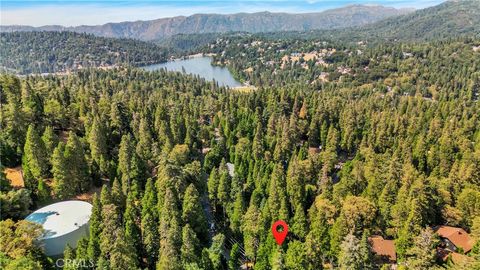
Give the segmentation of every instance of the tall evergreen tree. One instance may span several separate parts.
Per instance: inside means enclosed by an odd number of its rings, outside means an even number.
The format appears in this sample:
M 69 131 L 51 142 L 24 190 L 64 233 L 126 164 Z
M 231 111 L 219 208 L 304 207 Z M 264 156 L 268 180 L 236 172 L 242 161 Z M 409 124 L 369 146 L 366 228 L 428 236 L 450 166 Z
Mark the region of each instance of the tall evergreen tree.
M 108 175 L 109 171 L 109 160 L 108 155 L 107 136 L 107 131 L 103 121 L 97 117 L 94 117 L 92 125 L 89 133 L 88 140 L 90 146 L 91 156 L 93 161 L 99 166 L 100 170 L 103 175 Z
M 141 213 L 140 204 L 137 193 L 134 189 L 127 195 L 126 207 L 124 215 L 125 236 L 132 244 L 135 250 L 135 254 L 142 254 L 142 242 L 140 225 L 141 223 Z
M 198 192 L 194 185 L 190 184 L 187 188 L 183 200 L 183 204 L 182 211 L 183 209 L 182 218 L 185 224 L 189 224 L 196 234 L 198 238 L 205 242 L 206 242 L 207 238 L 207 224 L 206 220 Z
M 198 239 L 195 233 L 192 229 L 188 223 L 182 228 L 182 240 L 181 255 L 182 263 L 184 267 L 188 265 L 193 263 L 198 265 L 200 263 L 200 259 L 197 254 L 200 254 L 200 244 Z
M 55 134 L 53 129 L 51 126 L 47 126 L 45 129 L 43 134 L 41 138 L 45 146 L 46 153 L 51 165 L 51 157 L 53 154 L 54 149 L 55 149 L 58 144 L 59 140 L 57 135 Z
M 93 261 L 93 262 L 97 262 L 100 255 L 100 239 L 102 223 L 102 207 L 100 199 L 95 192 L 92 199 L 92 213 L 90 217 L 89 228 L 89 236 L 88 247 L 87 251 L 89 259 Z
M 89 190 L 91 186 L 91 180 L 89 176 L 89 170 L 85 156 L 84 150 L 82 145 L 79 139 L 74 132 L 70 132 L 65 149 L 64 155 L 70 171 L 70 182 L 74 189 L 76 193 L 85 192 Z
M 23 174 L 25 181 L 25 186 L 31 190 L 35 191 L 38 184 L 38 180 L 43 178 L 47 174 L 48 166 L 48 160 L 46 154 L 46 150 L 43 142 L 37 132 L 35 127 L 31 124 L 28 128 L 24 147 L 24 151 L 22 162 Z
M 72 196 L 75 192 L 74 187 L 70 181 L 71 177 L 71 173 L 69 169 L 69 165 L 64 155 L 65 149 L 65 145 L 61 141 L 55 149 L 52 158 L 52 170 L 54 181 L 54 192 L 57 197 L 61 199 L 65 199 Z
M 164 204 L 160 217 L 160 225 L 159 229 L 160 237 L 160 242 L 159 259 L 157 265 L 157 269 L 164 270 L 170 270 L 181 269 L 181 263 L 179 255 L 181 253 L 180 249 L 182 240 L 180 222 L 180 215 L 178 203 L 176 195 L 170 186 L 167 188 L 165 193 Z
M 283 168 L 281 164 L 276 164 L 272 173 L 269 188 L 268 205 L 270 212 L 270 216 L 272 220 L 279 220 L 277 219 L 288 220 L 289 215 L 287 205 L 286 188 L 285 177 Z

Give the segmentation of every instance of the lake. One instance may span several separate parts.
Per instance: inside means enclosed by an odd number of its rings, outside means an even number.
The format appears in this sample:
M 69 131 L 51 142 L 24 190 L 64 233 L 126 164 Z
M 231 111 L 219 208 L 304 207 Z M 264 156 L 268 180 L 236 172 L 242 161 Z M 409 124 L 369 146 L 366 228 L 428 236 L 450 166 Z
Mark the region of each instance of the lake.
M 202 56 L 200 57 L 194 57 L 186 59 L 179 59 L 171 61 L 164 63 L 145 66 L 144 65 L 143 69 L 150 71 L 161 69 L 165 69 L 169 71 L 175 71 L 180 72 L 184 71 L 189 74 L 193 74 L 198 75 L 203 78 L 209 81 L 216 80 L 220 86 L 237 87 L 244 85 L 236 80 L 232 75 L 229 70 L 225 67 L 220 67 L 211 65 L 212 57 Z

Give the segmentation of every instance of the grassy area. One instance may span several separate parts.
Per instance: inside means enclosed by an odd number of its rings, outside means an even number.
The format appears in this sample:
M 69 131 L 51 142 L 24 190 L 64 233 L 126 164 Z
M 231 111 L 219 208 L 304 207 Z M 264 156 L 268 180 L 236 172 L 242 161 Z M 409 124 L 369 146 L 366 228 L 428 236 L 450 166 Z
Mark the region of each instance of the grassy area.
M 255 91 L 257 88 L 254 86 L 238 86 L 240 87 L 235 87 L 231 89 L 234 91 L 244 93 L 249 93 Z

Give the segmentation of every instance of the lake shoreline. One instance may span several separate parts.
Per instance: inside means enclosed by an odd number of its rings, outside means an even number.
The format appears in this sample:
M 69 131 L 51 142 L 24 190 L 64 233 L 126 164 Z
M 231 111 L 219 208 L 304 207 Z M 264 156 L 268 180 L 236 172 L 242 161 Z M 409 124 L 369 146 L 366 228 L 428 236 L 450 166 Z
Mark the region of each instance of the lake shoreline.
M 230 88 L 250 88 L 250 84 L 243 83 L 234 78 L 232 74 L 228 68 L 212 65 L 212 54 L 206 54 L 198 53 L 171 60 L 164 63 L 149 65 L 141 67 L 143 70 L 152 71 L 160 69 L 166 69 L 167 71 L 178 72 L 183 72 L 189 74 L 197 75 L 203 78 L 207 81 L 216 81 L 218 85 Z

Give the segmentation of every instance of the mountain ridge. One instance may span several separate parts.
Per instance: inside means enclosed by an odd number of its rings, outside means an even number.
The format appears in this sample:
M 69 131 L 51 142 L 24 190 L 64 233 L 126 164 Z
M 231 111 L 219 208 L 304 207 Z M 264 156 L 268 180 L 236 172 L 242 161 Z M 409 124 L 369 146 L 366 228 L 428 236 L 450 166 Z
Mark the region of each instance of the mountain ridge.
M 370 24 L 388 18 L 411 13 L 413 9 L 399 9 L 377 5 L 349 5 L 344 7 L 317 12 L 303 13 L 278 13 L 265 11 L 253 13 L 213 14 L 196 14 L 189 16 L 178 16 L 145 21 L 140 20 L 121 22 L 113 22 L 100 25 L 84 25 L 67 27 L 59 25 L 49 25 L 37 27 L 21 25 L 0 26 L 0 32 L 27 31 L 68 31 L 92 34 L 105 37 L 126 38 L 133 38 L 143 40 L 161 40 L 177 34 L 210 33 L 219 33 L 241 31 L 254 33 L 280 31 L 300 31 L 322 29 L 336 29 Z

